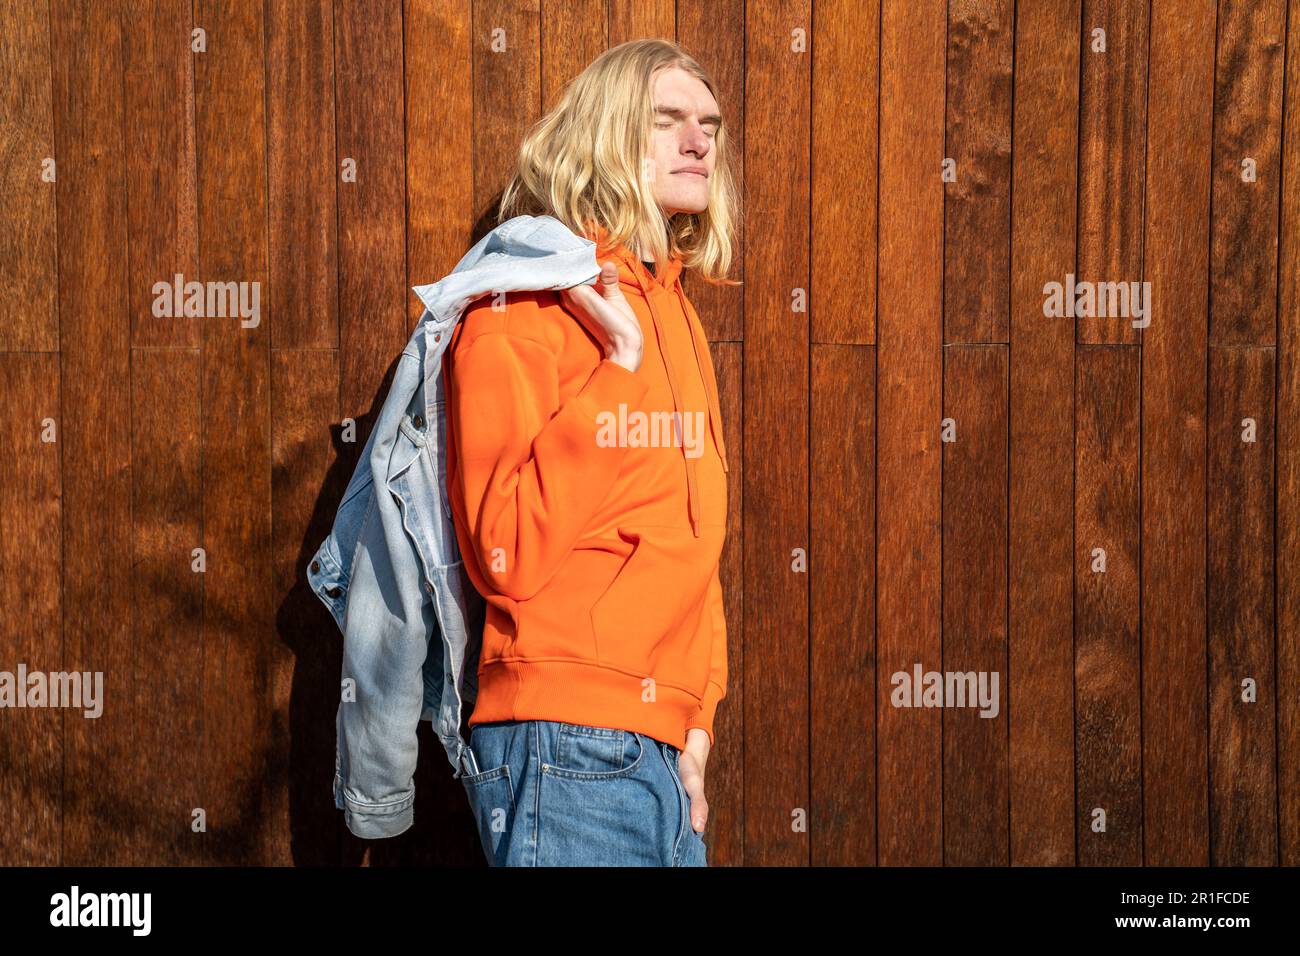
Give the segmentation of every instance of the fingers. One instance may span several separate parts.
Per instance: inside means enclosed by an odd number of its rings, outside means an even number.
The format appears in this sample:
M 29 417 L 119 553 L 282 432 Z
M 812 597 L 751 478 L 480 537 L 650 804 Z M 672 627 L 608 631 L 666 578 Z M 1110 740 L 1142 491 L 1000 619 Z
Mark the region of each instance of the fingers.
M 602 264 L 600 280 L 601 293 L 608 299 L 620 293 L 618 269 L 616 263 L 611 259 Z
M 707 824 L 708 812 L 708 804 L 703 792 L 702 786 L 697 786 L 696 792 L 687 791 L 690 798 L 691 825 L 696 832 L 702 832 Z
M 708 803 L 704 793 L 704 779 L 694 760 L 681 760 L 679 757 L 678 766 L 680 778 L 689 798 L 692 827 L 698 832 L 702 832 L 707 822 L 708 814 Z

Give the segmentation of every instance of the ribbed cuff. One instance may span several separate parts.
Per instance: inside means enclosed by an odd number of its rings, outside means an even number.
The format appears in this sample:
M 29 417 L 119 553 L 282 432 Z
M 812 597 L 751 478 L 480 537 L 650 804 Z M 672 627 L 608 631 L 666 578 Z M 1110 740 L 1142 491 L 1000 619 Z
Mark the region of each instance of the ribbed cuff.
M 698 712 L 687 722 L 686 729 L 698 728 L 705 730 L 709 737 L 711 746 L 714 742 L 713 725 L 718 704 L 725 695 L 725 689 L 711 679 L 708 684 Z

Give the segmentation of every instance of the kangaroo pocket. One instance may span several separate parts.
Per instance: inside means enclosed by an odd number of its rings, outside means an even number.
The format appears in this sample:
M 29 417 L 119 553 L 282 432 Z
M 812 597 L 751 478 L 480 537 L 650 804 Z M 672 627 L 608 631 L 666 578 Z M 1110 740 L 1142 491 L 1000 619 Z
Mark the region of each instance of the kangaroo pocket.
M 654 527 L 617 529 L 620 535 L 633 541 L 635 546 L 613 581 L 592 606 L 590 614 L 599 663 L 651 678 L 700 696 L 707 685 L 713 617 L 706 613 L 705 601 L 711 576 L 717 565 L 722 542 L 712 534 L 696 538 L 689 529 Z

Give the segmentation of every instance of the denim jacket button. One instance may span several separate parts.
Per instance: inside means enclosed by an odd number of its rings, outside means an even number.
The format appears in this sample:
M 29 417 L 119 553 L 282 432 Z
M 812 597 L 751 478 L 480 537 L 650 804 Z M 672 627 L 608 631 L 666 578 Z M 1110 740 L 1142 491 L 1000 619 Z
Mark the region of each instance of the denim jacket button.
M 330 597 L 336 598 L 341 597 L 342 591 L 338 586 L 333 586 L 328 588 L 326 592 Z
M 310 565 L 310 569 L 312 573 L 319 573 L 320 569 L 319 561 L 313 560 Z
M 424 421 L 423 416 L 417 413 L 413 416 L 412 421 L 414 425 L 417 429 L 422 429 L 424 426 Z

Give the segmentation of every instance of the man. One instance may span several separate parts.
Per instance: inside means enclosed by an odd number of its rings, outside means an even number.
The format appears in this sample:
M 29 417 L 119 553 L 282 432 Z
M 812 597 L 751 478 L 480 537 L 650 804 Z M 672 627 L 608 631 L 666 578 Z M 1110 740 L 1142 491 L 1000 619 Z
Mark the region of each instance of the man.
M 711 81 L 695 61 L 668 40 L 636 40 L 607 51 L 572 82 L 554 110 L 530 131 L 497 218 L 548 214 L 595 241 L 602 273 L 597 286 L 483 297 L 466 310 L 447 350 L 448 492 L 466 571 L 488 604 L 469 744 L 482 771 L 463 777 L 489 861 L 498 865 L 706 865 L 704 777 L 717 705 L 726 694 L 726 622 L 718 570 L 727 517 L 726 455 L 715 378 L 703 329 L 678 280 L 687 265 L 712 282 L 726 281 L 736 196 L 725 158 L 725 136 Z

